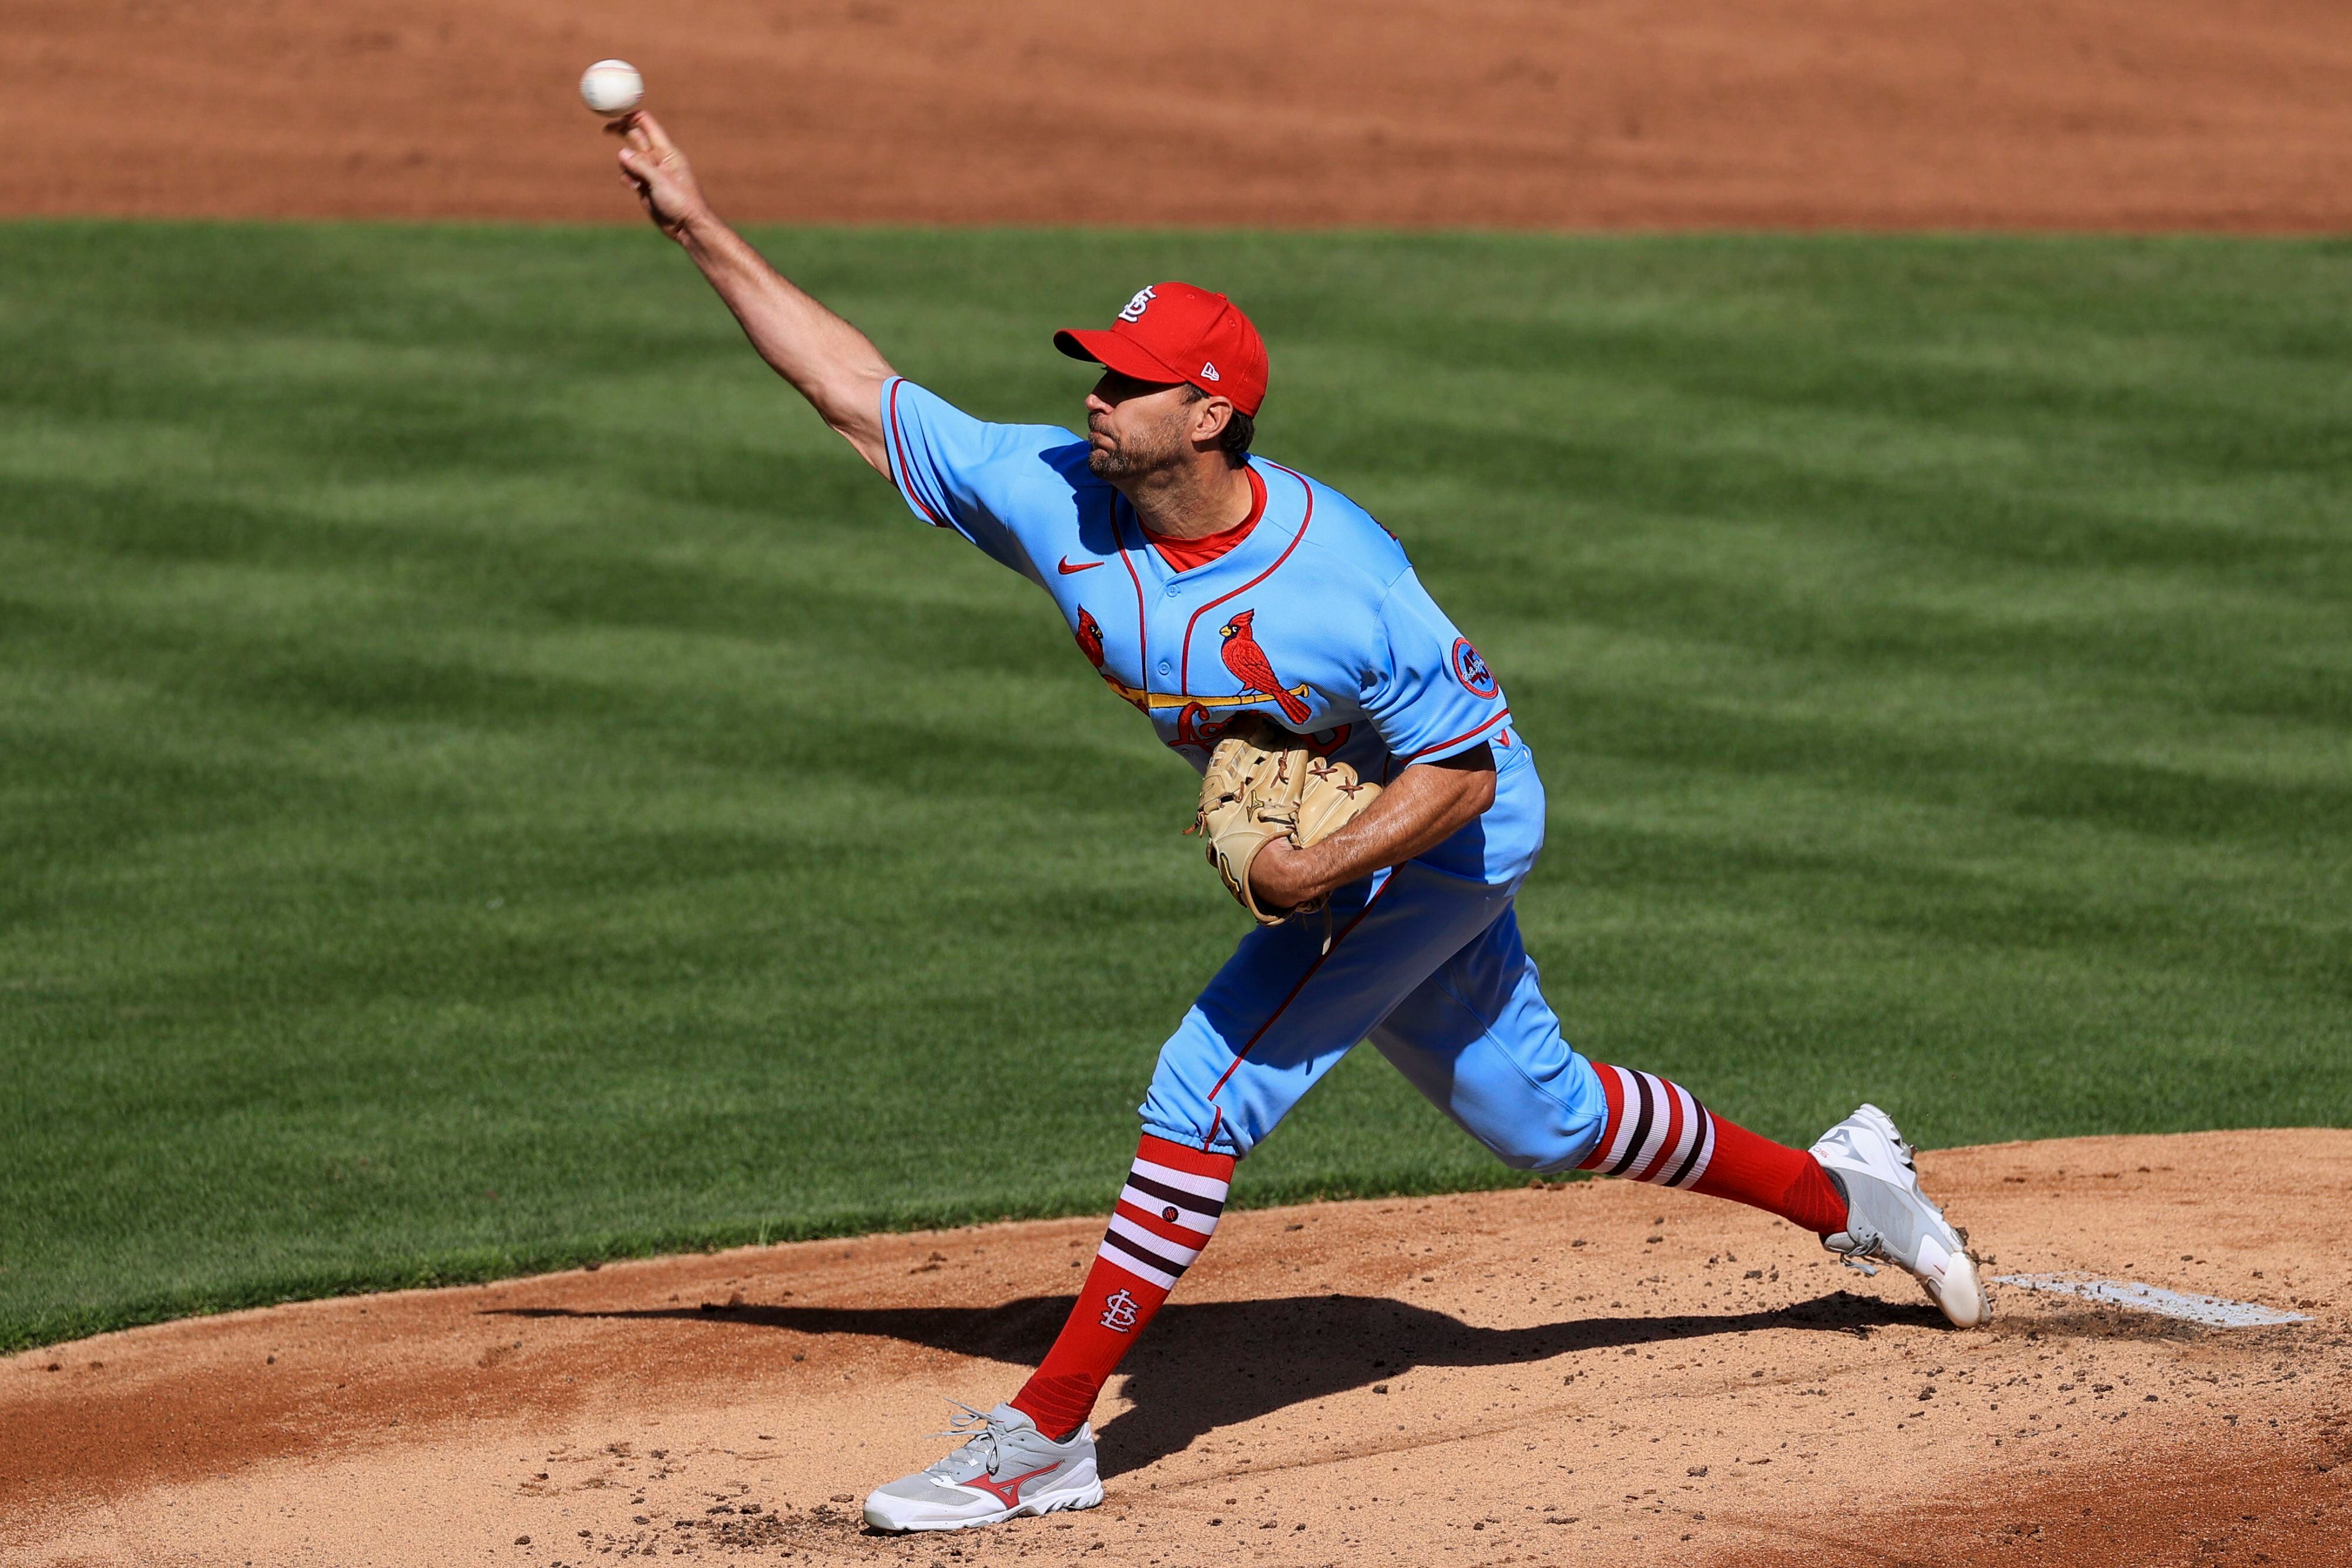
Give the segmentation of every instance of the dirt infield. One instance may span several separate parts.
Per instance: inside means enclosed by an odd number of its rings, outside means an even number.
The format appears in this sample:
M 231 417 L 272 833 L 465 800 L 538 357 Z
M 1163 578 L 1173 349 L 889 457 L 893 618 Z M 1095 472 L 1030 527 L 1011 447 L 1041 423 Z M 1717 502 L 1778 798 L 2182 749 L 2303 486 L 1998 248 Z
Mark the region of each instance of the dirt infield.
M 867 1487 L 935 1458 L 946 1396 L 1001 1398 L 1051 1338 L 1099 1224 L 1083 1219 L 737 1251 L 471 1288 L 297 1305 L 102 1337 L 0 1362 L 0 1561 L 37 1564 L 582 1564 L 625 1555 L 896 1564 L 999 1562 L 1486 1564 L 1628 1560 L 1693 1563 L 2340 1564 L 2352 1558 L 2352 1437 L 2344 1426 L 2352 1290 L 2340 1219 L 2352 1197 L 2352 1131 L 2091 1139 L 1929 1155 L 1927 1175 L 2002 1272 L 2077 1270 L 2305 1311 L 2306 1323 L 2219 1330 L 2009 1287 L 1989 1331 L 1949 1332 L 1906 1278 L 1848 1273 L 1787 1226 L 1736 1207 L 1609 1182 L 1454 1198 L 1339 1204 L 1233 1215 L 1097 1413 L 1110 1501 L 1101 1510 L 961 1536 L 894 1540 L 861 1532 L 855 1502 Z
M 632 214 L 572 84 L 591 58 L 617 53 L 646 68 L 658 108 L 700 162 L 723 211 L 746 219 L 1069 224 L 2347 229 L 2352 213 L 2352 7 L 2329 0 L 1467 0 L 1229 6 L 1187 34 L 1126 7 L 935 0 L 698 0 L 657 7 L 613 0 L 10 0 L 12 157 L 0 162 L 0 212 L 619 220 Z

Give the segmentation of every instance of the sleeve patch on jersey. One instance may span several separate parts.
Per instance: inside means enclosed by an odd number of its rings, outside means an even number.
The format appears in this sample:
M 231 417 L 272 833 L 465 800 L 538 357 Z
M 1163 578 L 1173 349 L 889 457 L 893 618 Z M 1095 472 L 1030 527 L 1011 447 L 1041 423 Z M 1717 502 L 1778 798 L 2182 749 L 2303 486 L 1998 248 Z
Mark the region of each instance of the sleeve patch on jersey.
M 1492 699 L 1499 694 L 1498 683 L 1482 657 L 1465 638 L 1456 638 L 1453 647 L 1451 660 L 1452 668 L 1459 683 L 1473 695 L 1483 699 Z

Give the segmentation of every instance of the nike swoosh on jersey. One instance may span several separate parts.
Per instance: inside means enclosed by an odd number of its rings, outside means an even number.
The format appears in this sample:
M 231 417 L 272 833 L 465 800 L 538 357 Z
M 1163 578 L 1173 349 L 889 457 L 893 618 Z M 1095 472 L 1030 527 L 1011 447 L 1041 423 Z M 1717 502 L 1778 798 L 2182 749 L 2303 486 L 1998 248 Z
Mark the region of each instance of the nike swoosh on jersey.
M 1057 562 L 1057 571 L 1063 575 L 1068 575 L 1097 568 L 1105 563 L 1098 560 L 1073 565 L 1066 556 Z

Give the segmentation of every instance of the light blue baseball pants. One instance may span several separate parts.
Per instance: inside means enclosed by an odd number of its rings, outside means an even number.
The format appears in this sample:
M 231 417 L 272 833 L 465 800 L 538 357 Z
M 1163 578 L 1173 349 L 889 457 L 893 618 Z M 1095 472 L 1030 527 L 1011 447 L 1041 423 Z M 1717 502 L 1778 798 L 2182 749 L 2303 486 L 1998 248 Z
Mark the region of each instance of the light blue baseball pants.
M 1540 841 L 1541 791 L 1529 767 L 1496 810 L 1536 818 L 1523 854 L 1510 855 L 1505 883 L 1482 874 L 1495 856 L 1465 856 L 1457 844 L 1350 886 L 1334 896 L 1329 924 L 1317 915 L 1252 931 L 1195 1002 L 1162 1050 L 1142 1112 L 1143 1130 L 1159 1137 L 1244 1156 L 1352 1047 L 1366 1038 L 1428 1098 L 1510 1166 L 1541 1172 L 1573 1167 L 1589 1155 L 1603 1132 L 1608 1112 L 1593 1067 L 1565 1040 L 1519 936 L 1512 899 Z

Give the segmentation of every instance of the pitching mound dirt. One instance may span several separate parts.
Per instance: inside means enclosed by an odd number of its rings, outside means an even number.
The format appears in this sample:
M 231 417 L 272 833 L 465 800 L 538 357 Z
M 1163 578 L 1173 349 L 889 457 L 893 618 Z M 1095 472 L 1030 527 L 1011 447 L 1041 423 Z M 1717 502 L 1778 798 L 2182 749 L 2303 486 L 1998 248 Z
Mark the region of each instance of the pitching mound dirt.
M 693 152 L 724 212 L 746 219 L 1076 224 L 2346 229 L 2352 218 L 2352 6 L 2327 0 L 1397 0 L 1371 5 L 1310 0 L 1178 14 L 1031 1 L 863 0 L 784 6 L 760 0 L 699 0 L 651 7 L 621 0 L 18 0 L 10 5 L 10 156 L 0 163 L 0 212 L 623 219 L 635 214 L 573 86 L 591 59 L 618 54 L 646 68 L 655 107 Z
M 2352 1275 L 2340 1239 L 2352 1186 L 2352 1131 L 2094 1139 L 1950 1151 L 1925 1157 L 1927 1179 L 2002 1273 L 2076 1270 L 2305 1312 L 2303 1323 L 2223 1330 L 2009 1287 L 1989 1331 L 1948 1331 L 1906 1277 L 1847 1272 L 1786 1225 L 1735 1207 L 1619 1183 L 1234 1214 L 1097 1412 L 1110 1500 L 1100 1510 L 951 1537 L 882 1538 L 860 1529 L 864 1490 L 937 1457 L 947 1395 L 986 1405 L 1010 1392 L 1052 1337 L 1099 1226 L 1084 1219 L 735 1251 L 465 1289 L 304 1304 L 111 1335 L 0 1362 L 0 1559 L 36 1564 L 571 1565 L 631 1555 L 918 1564 L 1019 1558 L 1114 1563 L 1803 1563 L 2338 1565 L 2352 1558 L 2352 1436 L 2343 1427 Z

